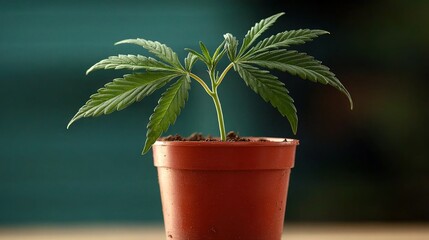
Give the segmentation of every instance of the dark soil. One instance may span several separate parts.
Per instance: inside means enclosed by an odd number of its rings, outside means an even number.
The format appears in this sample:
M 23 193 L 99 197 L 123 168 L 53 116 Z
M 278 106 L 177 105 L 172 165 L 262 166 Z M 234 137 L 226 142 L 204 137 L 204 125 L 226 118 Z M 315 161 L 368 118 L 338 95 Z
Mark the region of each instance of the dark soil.
M 209 135 L 208 136 L 204 136 L 200 133 L 194 133 L 187 137 L 183 137 L 177 134 L 175 135 L 171 135 L 164 137 L 162 137 L 158 140 L 165 141 L 221 141 Z M 226 137 L 226 141 L 229 142 L 246 142 L 253 141 L 248 138 L 242 137 L 239 136 L 239 135 L 232 131 L 229 131 Z M 264 142 L 269 140 L 261 138 L 256 141 Z

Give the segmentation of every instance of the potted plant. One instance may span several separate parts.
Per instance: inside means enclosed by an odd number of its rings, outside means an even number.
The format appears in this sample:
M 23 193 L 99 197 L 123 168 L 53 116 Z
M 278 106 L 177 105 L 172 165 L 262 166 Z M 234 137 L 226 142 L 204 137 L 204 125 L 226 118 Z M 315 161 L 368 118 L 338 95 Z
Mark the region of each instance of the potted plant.
M 162 95 L 149 120 L 143 153 L 148 152 L 152 146 L 160 185 L 166 235 L 168 239 L 261 239 L 277 240 L 281 238 L 290 170 L 294 166 L 295 149 L 298 144 L 298 140 L 284 138 L 241 138 L 234 134 L 226 133 L 218 89 L 228 72 L 234 69 L 250 88 L 279 111 L 281 115 L 287 118 L 294 134 L 297 130 L 298 117 L 293 101 L 283 83 L 266 69 L 283 71 L 307 80 L 331 85 L 346 95 L 353 106 L 350 94 L 342 84 L 328 68 L 307 54 L 288 49 L 294 45 L 302 44 L 328 32 L 321 30 L 301 29 L 281 32 L 258 41 L 259 36 L 270 27 L 283 13 L 278 13 L 255 24 L 247 33 L 241 43 L 230 33 L 225 34 L 223 41 L 212 54 L 203 42 L 199 42 L 200 52 L 192 49 L 185 49 L 189 52 L 182 65 L 174 51 L 163 43 L 142 39 L 126 39 L 115 44 L 137 44 L 153 54 L 158 58 L 153 58 L 140 55 L 124 55 L 112 56 L 97 63 L 88 69 L 87 73 L 101 69 L 125 69 L 133 71 L 112 81 L 92 95 L 71 120 L 67 127 L 80 118 L 97 116 L 121 110 L 151 94 L 155 91 L 172 82 Z M 160 137 L 176 119 L 187 100 L 192 80 L 201 85 L 215 105 L 219 125 L 220 137 L 216 138 L 195 135 L 187 139 L 174 136 L 161 139 Z M 197 61 L 201 61 L 208 67 L 208 81 L 193 73 L 192 68 Z M 218 64 L 226 55 L 230 62 L 220 73 L 217 69 Z

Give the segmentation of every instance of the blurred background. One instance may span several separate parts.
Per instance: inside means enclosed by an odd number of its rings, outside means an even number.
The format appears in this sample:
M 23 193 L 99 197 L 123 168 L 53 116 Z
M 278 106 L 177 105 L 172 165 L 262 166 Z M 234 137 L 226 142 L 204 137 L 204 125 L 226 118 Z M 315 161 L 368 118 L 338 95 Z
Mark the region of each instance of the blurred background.
M 80 120 L 67 131 L 66 126 L 69 120 L 92 93 L 114 78 L 123 75 L 122 71 L 101 71 L 85 76 L 85 72 L 91 65 L 108 56 L 127 53 L 148 55 L 145 50 L 136 46 L 112 46 L 119 40 L 139 37 L 162 42 L 176 50 L 182 60 L 186 55 L 185 47 L 197 48 L 200 39 L 213 51 L 223 39 L 223 34 L 229 32 L 241 39 L 252 25 L 261 19 L 282 11 L 287 12 L 265 36 L 285 30 L 302 28 L 325 29 L 332 33 L 298 48 L 314 56 L 332 69 L 352 94 L 355 104 L 354 110 L 350 111 L 346 97 L 331 87 L 320 85 L 281 73 L 276 73 L 289 89 L 298 109 L 299 121 L 298 135 L 293 136 L 287 120 L 248 88 L 235 72 L 229 73 L 220 90 L 227 130 L 233 130 L 244 136 L 294 137 L 301 140 L 290 186 L 286 222 L 429 222 L 429 128 L 428 87 L 429 65 L 429 0 L 342 1 L 230 1 L 226 0 L 206 1 L 29 1 L 0 1 L 0 71 L 1 77 L 0 98 L 1 102 L 0 135 L 0 226 L 39 224 L 122 223 L 162 224 L 161 206 L 156 173 L 150 153 L 141 157 L 148 119 L 162 91 L 120 112 L 107 116 Z M 216 115 L 212 102 L 194 81 L 193 88 L 185 108 L 174 125 L 166 133 L 188 135 L 196 131 L 218 136 Z M 205 74 L 202 66 L 198 65 L 195 72 Z

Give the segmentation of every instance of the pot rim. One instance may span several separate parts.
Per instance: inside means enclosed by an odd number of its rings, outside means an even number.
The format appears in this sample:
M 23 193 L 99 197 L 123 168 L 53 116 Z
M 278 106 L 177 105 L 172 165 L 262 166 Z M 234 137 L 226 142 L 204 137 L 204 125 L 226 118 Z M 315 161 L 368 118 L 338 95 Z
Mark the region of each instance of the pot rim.
M 166 141 L 158 140 L 152 145 L 161 146 L 193 146 L 216 147 L 238 147 L 236 146 L 244 147 L 248 146 L 250 147 L 265 146 L 263 147 L 272 146 L 299 145 L 299 140 L 295 139 L 288 138 L 266 137 L 243 137 L 252 140 L 250 141 L 239 141 L 235 142 L 231 141 Z M 265 139 L 269 141 L 259 141 L 261 139 Z M 219 139 L 218 137 L 214 139 Z
M 294 139 L 276 138 L 265 138 L 271 141 L 256 141 L 261 138 L 250 137 L 254 141 L 246 142 L 237 142 L 175 141 L 158 141 L 153 145 L 154 161 L 155 167 L 163 167 L 175 169 L 200 170 L 208 171 L 225 170 L 285 170 L 294 167 L 295 150 L 300 141 Z

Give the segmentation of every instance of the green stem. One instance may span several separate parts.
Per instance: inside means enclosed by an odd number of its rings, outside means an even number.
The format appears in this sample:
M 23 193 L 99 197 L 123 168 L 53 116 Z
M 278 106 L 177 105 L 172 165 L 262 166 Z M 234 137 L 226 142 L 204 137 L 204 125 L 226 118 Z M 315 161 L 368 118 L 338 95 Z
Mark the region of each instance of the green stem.
M 212 86 L 212 87 L 211 91 L 202 79 L 196 75 L 190 72 L 188 72 L 189 75 L 198 82 L 200 83 L 200 84 L 208 94 L 212 97 L 215 107 L 217 115 L 219 127 L 221 141 L 226 141 L 226 133 L 223 114 L 221 105 L 218 94 L 217 89 L 220 84 L 225 77 L 228 71 L 233 67 L 233 63 L 230 63 L 224 70 L 219 78 L 219 79 L 216 80 L 214 74 L 214 69 L 210 68 L 209 69 L 209 73 Z
M 218 121 L 221 140 L 222 141 L 226 141 L 226 133 L 222 108 L 221 105 L 217 91 L 218 86 L 219 86 L 229 70 L 233 67 L 233 63 L 230 63 L 224 70 L 219 78 L 220 79 L 215 80 L 213 76 L 211 74 L 212 86 L 212 92 L 211 96 L 214 102 L 217 114 Z M 214 73 L 214 70 L 213 72 L 210 73 Z
M 224 122 L 223 114 L 221 105 L 218 95 L 216 87 L 214 90 L 214 94 L 212 95 L 211 95 L 214 102 L 217 114 L 218 121 L 221 140 L 221 141 L 225 141 L 226 139 L 226 134 Z
M 221 74 L 219 78 L 216 83 L 216 86 L 219 86 L 229 70 L 233 67 L 234 64 L 232 63 L 230 63 L 224 70 Z
M 196 80 L 211 97 L 214 93 L 215 92 L 212 92 L 203 80 L 199 77 L 191 72 L 188 72 L 189 76 L 190 76 Z

